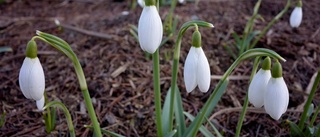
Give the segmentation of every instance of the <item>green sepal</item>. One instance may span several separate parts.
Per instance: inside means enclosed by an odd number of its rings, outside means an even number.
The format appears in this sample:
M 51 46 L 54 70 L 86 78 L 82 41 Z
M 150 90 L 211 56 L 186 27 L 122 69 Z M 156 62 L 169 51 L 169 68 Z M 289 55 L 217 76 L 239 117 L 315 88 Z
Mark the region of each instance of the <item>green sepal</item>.
M 299 0 L 297 4 L 297 7 L 302 7 L 303 3 L 302 5 L 302 0 Z
M 271 61 L 270 57 L 266 57 L 263 61 L 262 65 L 262 69 L 265 70 L 270 70 L 271 68 Z
M 278 62 L 280 61 L 275 61 L 277 62 L 273 65 L 272 70 L 271 74 L 272 72 L 272 77 L 274 78 L 278 78 L 282 77 L 282 67 L 280 63 Z
M 200 48 L 201 46 L 201 33 L 199 31 L 195 31 L 192 36 L 192 45 L 197 48 Z
M 145 6 L 155 6 L 155 0 L 145 0 Z
M 36 58 L 37 56 L 37 45 L 35 41 L 34 40 L 30 40 L 27 45 L 26 52 L 26 57 L 32 58 Z

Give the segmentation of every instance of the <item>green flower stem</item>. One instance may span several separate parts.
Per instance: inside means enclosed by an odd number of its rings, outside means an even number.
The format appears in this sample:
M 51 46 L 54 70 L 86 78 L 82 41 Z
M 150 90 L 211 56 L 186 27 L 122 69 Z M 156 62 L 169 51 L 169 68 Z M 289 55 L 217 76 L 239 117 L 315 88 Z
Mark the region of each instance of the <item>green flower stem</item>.
M 213 108 L 209 110 L 210 103 L 211 104 L 214 100 L 214 98 L 218 90 L 221 88 L 222 84 L 227 78 L 239 63 L 244 60 L 249 58 L 261 56 L 269 56 L 274 58 L 277 59 L 285 61 L 280 55 L 273 51 L 268 49 L 258 48 L 254 48 L 256 49 L 252 49 L 248 50 L 239 56 L 235 61 L 229 68 L 222 77 L 214 90 L 205 104 L 201 110 L 198 114 L 195 120 L 191 123 L 190 127 L 192 127 L 192 129 L 188 129 L 186 134 L 184 134 L 184 137 L 192 137 L 196 136 L 197 133 L 199 128 L 202 124 L 204 119 L 207 115 L 209 115 Z
M 275 22 L 279 20 L 287 11 L 289 8 L 291 4 L 291 0 L 288 0 L 286 5 L 284 9 L 275 17 L 274 17 L 262 31 L 252 44 L 250 45 L 249 49 L 252 49 L 258 42 L 267 32 L 274 23 L 275 25 Z
M 159 60 L 159 49 L 157 49 L 155 53 L 154 53 L 152 58 L 153 60 L 153 77 L 154 85 L 155 101 L 156 117 L 157 135 L 158 137 L 162 137 L 163 135 L 162 125 L 161 114 L 161 94 L 160 81 L 160 77 Z
M 178 68 L 180 55 L 181 43 L 182 37 L 183 35 L 187 29 L 195 24 L 199 26 L 213 28 L 213 25 L 210 23 L 202 21 L 191 21 L 182 25 L 181 29 L 180 27 L 178 38 L 176 39 L 174 53 L 173 64 L 172 69 L 171 88 L 171 92 L 170 105 L 169 114 L 170 112 L 169 119 L 170 122 L 169 127 L 170 132 L 173 126 L 173 122 L 174 106 L 175 93 L 176 89 L 177 82 Z M 178 126 L 183 126 L 184 130 L 186 125 L 180 125 Z
M 298 125 L 301 130 L 305 129 L 304 128 L 304 125 L 305 121 L 307 118 L 307 113 L 309 109 L 311 103 L 315 94 L 315 93 L 320 81 L 320 69 L 319 69 L 315 80 L 312 87 L 311 91 L 309 95 L 306 103 L 304 107 L 304 110 L 302 114 L 301 118 Z
M 50 108 L 48 108 L 46 113 L 43 115 L 47 115 L 43 117 L 45 118 L 44 121 L 45 119 L 46 132 L 49 133 L 52 131 L 52 125 L 51 112 Z M 44 92 L 45 102 L 45 104 L 48 104 L 48 98 L 46 92 Z
M 97 119 L 92 103 L 87 86 L 86 80 L 84 75 L 83 70 L 79 61 L 76 55 L 71 48 L 68 43 L 63 40 L 60 38 L 53 35 L 37 31 L 37 34 L 40 36 L 35 36 L 31 39 L 33 40 L 37 38 L 47 43 L 60 51 L 66 55 L 72 60 L 76 73 L 80 86 L 80 88 L 82 92 L 89 115 L 94 128 L 94 132 L 97 137 L 102 137 L 100 126 L 100 125 Z
M 245 99 L 242 111 L 237 125 L 235 137 L 239 137 L 240 136 L 240 132 L 242 127 L 243 122 L 247 109 L 249 103 L 248 98 L 248 94 L 247 92 Z M 248 83 L 250 83 L 252 79 L 256 73 L 256 72 L 258 68 L 261 57 L 256 57 L 253 65 L 253 69 L 251 73 L 250 80 L 250 82 Z
M 72 119 L 70 113 L 64 104 L 58 101 L 51 101 L 53 102 L 49 102 L 43 109 L 47 109 L 47 108 L 56 106 L 62 109 L 66 117 L 67 122 L 70 134 L 71 137 L 75 137 L 75 133 L 74 128 L 72 121 Z

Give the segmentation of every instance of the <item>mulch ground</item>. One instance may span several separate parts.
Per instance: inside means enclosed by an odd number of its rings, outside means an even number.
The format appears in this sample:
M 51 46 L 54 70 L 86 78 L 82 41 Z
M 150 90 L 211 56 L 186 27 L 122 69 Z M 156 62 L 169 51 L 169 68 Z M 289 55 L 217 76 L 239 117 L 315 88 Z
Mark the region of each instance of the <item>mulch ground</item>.
M 10 46 L 13 52 L 0 53 L 0 113 L 6 112 L 5 122 L 0 129 L 0 136 L 68 136 L 67 125 L 62 111 L 58 111 L 57 126 L 53 133 L 46 134 L 41 112 L 36 111 L 35 101 L 26 99 L 21 92 L 18 83 L 18 74 L 24 58 L 24 54 L 27 42 L 34 36 L 36 30 L 51 33 L 64 39 L 69 43 L 79 58 L 86 76 L 91 97 L 102 128 L 110 130 L 126 136 L 156 136 L 154 111 L 152 73 L 152 61 L 147 58 L 130 32 L 130 24 L 137 25 L 140 14 L 142 10 L 138 5 L 133 11 L 130 7 L 130 1 L 114 0 L 99 0 L 95 1 L 87 0 L 24 1 L 18 1 L 6 0 L 6 2 L 0 5 L 0 47 Z M 257 46 L 272 49 L 288 60 L 282 63 L 284 71 L 284 77 L 290 92 L 290 100 L 288 110 L 279 121 L 275 121 L 261 110 L 249 109 L 242 128 L 241 136 L 289 136 L 289 127 L 284 121 L 288 119 L 297 122 L 301 113 L 304 100 L 307 96 L 308 86 L 313 75 L 319 69 L 320 59 L 320 17 L 319 0 L 310 0 L 303 3 L 303 20 L 301 26 L 296 29 L 290 27 L 288 21 L 293 7 L 275 24 Z M 214 24 L 214 29 L 200 29 L 203 36 L 203 47 L 209 61 L 213 78 L 209 93 L 200 93 L 198 89 L 187 95 L 183 81 L 183 64 L 190 46 L 192 31 L 188 30 L 183 39 L 182 44 L 178 83 L 183 99 L 184 110 L 195 115 L 200 109 L 211 93 L 219 79 L 231 64 L 233 60 L 223 48 L 223 44 L 233 40 L 229 32 L 236 32 L 241 34 L 247 21 L 252 14 L 255 0 L 201 0 L 197 6 L 193 3 L 178 5 L 174 13 L 179 16 L 179 27 L 184 22 L 197 18 Z M 50 100 L 59 100 L 67 106 L 71 113 L 77 136 L 90 136 L 92 132 L 82 126 L 90 123 L 88 115 L 83 112 L 84 103 L 73 67 L 69 59 L 51 47 L 42 42 L 38 41 L 38 55 L 44 69 L 46 80 L 46 92 Z M 226 92 L 211 115 L 210 120 L 227 136 L 233 136 L 248 87 L 248 80 L 252 67 L 252 59 L 239 65 L 232 74 L 233 76 Z M 174 38 L 162 47 L 160 52 L 162 100 L 170 86 L 172 57 Z M 269 0 L 271 1 L 263 1 L 259 12 L 265 19 L 255 21 L 255 28 L 260 30 L 278 13 L 283 9 L 286 1 Z M 65 27 L 61 32 L 52 20 L 58 18 Z M 168 13 L 169 6 L 164 6 L 160 11 L 163 20 Z M 319 88 L 313 102 L 319 105 L 320 97 Z M 124 15 L 122 11 L 128 11 L 129 15 Z M 99 37 L 95 34 L 105 34 Z M 94 32 L 87 35 L 87 31 Z M 316 122 L 320 122 L 319 117 Z

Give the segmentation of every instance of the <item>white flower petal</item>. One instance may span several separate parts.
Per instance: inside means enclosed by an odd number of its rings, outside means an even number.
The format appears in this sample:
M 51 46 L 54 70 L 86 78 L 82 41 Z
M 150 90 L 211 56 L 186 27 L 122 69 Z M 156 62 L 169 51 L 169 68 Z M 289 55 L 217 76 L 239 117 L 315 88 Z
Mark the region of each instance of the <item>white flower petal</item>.
M 142 8 L 145 7 L 145 1 L 143 0 L 137 0 L 138 3 Z
M 43 95 L 45 87 L 45 79 L 43 69 L 39 60 L 37 57 L 33 59 L 26 57 L 21 68 L 19 75 L 19 83 L 21 90 L 25 97 L 29 99 L 40 100 Z
M 144 7 L 141 15 L 139 20 L 138 27 L 138 35 L 140 46 L 143 50 L 151 54 L 155 52 L 160 45 L 160 44 L 162 40 L 163 31 L 162 22 L 157 10 L 155 6 L 147 6 L 145 7 Z
M 177 1 L 181 4 L 183 4 L 185 0 L 179 0 Z
M 187 92 L 191 92 L 197 85 L 197 79 L 196 72 L 197 66 L 198 56 L 195 50 L 192 46 L 187 56 L 184 66 L 184 80 Z
M 279 78 L 271 78 L 268 83 L 267 86 L 265 94 L 264 103 L 265 109 L 266 111 L 273 119 L 278 120 L 281 116 L 287 109 L 289 100 L 289 96 L 288 89 L 284 81 L 283 77 Z
M 44 96 L 43 95 L 41 99 L 36 101 L 36 103 L 38 110 L 42 111 L 44 106 L 45 102 Z
M 301 25 L 303 13 L 302 12 L 302 8 L 300 7 L 295 7 L 292 13 L 291 14 L 290 19 L 290 23 L 291 27 L 299 27 L 300 23 Z
M 201 47 L 199 48 L 195 48 L 196 51 L 198 55 L 198 59 L 197 72 L 196 70 L 197 76 L 197 83 L 199 88 L 201 92 L 207 92 L 209 90 L 211 78 L 210 67 L 206 56 L 205 55 L 205 54 Z M 192 48 L 194 48 L 193 46 Z
M 264 104 L 264 98 L 266 87 L 268 82 L 271 77 L 271 72 L 270 70 L 266 70 L 260 69 L 255 75 L 252 80 L 249 86 L 248 91 L 248 96 L 250 103 L 251 103 L 256 107 L 261 108 Z

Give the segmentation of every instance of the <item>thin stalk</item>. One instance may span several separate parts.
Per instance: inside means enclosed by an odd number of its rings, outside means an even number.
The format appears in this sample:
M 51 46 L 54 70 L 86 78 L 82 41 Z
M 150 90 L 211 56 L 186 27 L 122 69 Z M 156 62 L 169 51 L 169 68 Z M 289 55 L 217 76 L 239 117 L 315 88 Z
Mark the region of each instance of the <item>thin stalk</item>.
M 307 113 L 309 109 L 311 103 L 315 94 L 315 93 L 320 81 L 320 69 L 319 69 L 315 80 L 312 87 L 311 91 L 309 95 L 306 103 L 304 107 L 304 110 L 301 117 L 301 120 L 300 120 L 298 125 L 300 129 L 304 129 L 304 125 L 305 121 L 307 118 Z
M 48 108 L 46 114 L 44 114 L 46 119 L 44 120 L 46 121 L 45 124 L 47 133 L 50 133 L 52 130 L 52 126 L 51 128 L 52 124 L 51 125 L 52 122 L 51 117 L 51 113 L 50 108 Z M 46 92 L 44 92 L 45 102 L 45 104 L 48 104 L 48 98 Z
M 276 20 L 277 21 L 286 13 L 289 8 L 291 4 L 291 0 L 288 0 L 286 5 L 284 9 L 275 17 L 273 18 L 271 22 L 269 22 L 267 26 L 266 26 L 255 40 L 250 46 L 249 49 L 250 49 L 254 48 L 257 43 L 262 37 L 262 35 L 263 37 L 274 23 L 275 25 Z
M 239 137 L 240 136 L 240 132 L 242 127 L 243 122 L 247 109 L 249 103 L 248 98 L 248 94 L 247 92 L 245 99 L 242 111 L 237 125 L 235 137 Z M 256 73 L 261 57 L 256 57 L 254 63 L 252 72 L 251 73 L 250 80 L 249 84 Z
M 160 81 L 160 77 L 159 60 L 159 49 L 157 49 L 155 53 L 154 53 L 152 58 L 153 60 L 153 79 L 154 83 L 155 101 L 156 117 L 157 135 L 158 137 L 162 137 L 163 135 L 162 125 L 161 114 L 161 96 Z
M 245 45 L 244 45 L 247 38 L 248 38 L 248 34 L 250 34 L 254 25 L 254 21 L 256 18 L 258 14 L 259 6 L 260 8 L 261 2 L 263 0 L 259 0 L 255 5 L 252 17 L 250 19 L 246 25 L 244 32 L 244 36 L 243 36 L 240 48 L 240 52 L 237 54 L 240 55 L 244 52 L 245 48 Z
M 170 113 L 169 118 L 170 123 L 169 126 L 169 130 L 171 130 L 173 126 L 174 107 L 175 95 L 176 88 L 177 82 L 178 68 L 180 55 L 181 43 L 182 37 L 185 32 L 189 27 L 194 26 L 194 24 L 197 24 L 199 26 L 213 28 L 213 25 L 209 23 L 201 21 L 189 21 L 191 22 L 184 23 L 180 29 L 178 34 L 178 38 L 176 39 L 174 53 L 172 69 L 171 88 L 170 86 L 171 92 L 170 104 L 169 115 Z M 186 125 L 180 125 L 179 124 L 180 128 L 185 129 L 186 127 Z
M 74 128 L 72 121 L 72 119 L 70 113 L 64 104 L 58 101 L 51 101 L 53 102 L 49 102 L 44 108 L 44 109 L 48 109 L 46 108 L 50 109 L 49 107 L 57 106 L 58 107 L 62 109 L 66 117 L 67 122 L 70 134 L 71 137 L 75 137 L 75 133 Z
M 86 90 L 82 90 L 82 92 L 85 102 L 87 109 L 88 112 L 92 123 L 94 128 L 94 132 L 96 136 L 97 137 L 102 137 L 100 126 L 100 125 L 97 119 L 95 112 L 90 96 L 89 92 L 86 88 Z
M 173 122 L 174 106 L 175 93 L 177 81 L 178 70 L 179 60 L 181 44 L 182 35 L 178 35 L 178 37 L 175 45 L 174 54 L 172 70 L 171 91 L 170 105 L 169 114 L 169 122 L 170 122 L 169 126 L 169 130 L 170 132 L 173 126 Z M 179 125 L 182 126 L 184 125 Z
M 86 106 L 87 107 L 90 118 L 93 124 L 94 129 L 94 133 L 96 136 L 97 137 L 102 137 L 100 126 L 100 125 L 97 119 L 92 103 L 89 92 L 88 90 L 86 81 L 83 70 L 79 61 L 76 55 L 71 48 L 68 43 L 63 40 L 60 38 L 53 35 L 37 31 L 37 34 L 40 36 L 34 36 L 32 39 L 38 38 L 43 41 L 54 47 L 69 57 L 72 61 L 80 86 L 80 88 L 84 97 Z
M 169 26 L 166 26 L 170 28 L 168 30 L 171 32 L 169 33 L 174 33 L 172 31 L 172 27 L 173 13 L 177 3 L 177 0 L 171 0 L 171 4 L 168 17 L 168 24 L 165 24 Z

